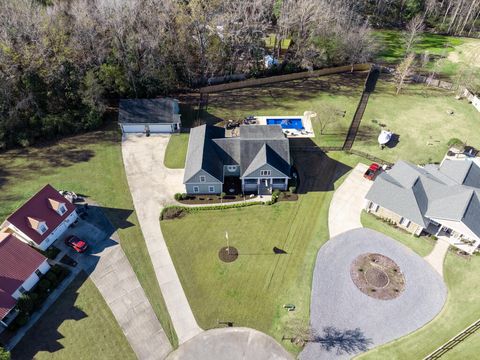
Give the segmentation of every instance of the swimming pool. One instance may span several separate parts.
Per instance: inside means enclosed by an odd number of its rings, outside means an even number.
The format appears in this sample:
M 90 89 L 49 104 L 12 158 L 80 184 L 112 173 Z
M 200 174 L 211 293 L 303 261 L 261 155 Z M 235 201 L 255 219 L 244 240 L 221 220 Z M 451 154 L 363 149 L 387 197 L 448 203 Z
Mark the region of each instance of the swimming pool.
M 293 129 L 302 130 L 304 129 L 302 121 L 302 119 L 298 118 L 289 118 L 281 119 L 283 118 L 268 119 L 267 117 L 266 121 L 268 125 L 280 125 L 284 129 Z

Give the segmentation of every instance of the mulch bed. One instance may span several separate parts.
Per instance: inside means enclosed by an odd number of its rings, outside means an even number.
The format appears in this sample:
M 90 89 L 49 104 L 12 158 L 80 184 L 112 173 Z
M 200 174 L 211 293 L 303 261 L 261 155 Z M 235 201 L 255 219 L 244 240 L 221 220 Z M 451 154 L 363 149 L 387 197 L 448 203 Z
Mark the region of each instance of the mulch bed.
M 231 247 L 222 247 L 219 251 L 218 255 L 221 261 L 229 263 L 235 261 L 238 257 L 238 251 L 235 247 L 229 246 Z
M 383 255 L 375 253 L 368 253 L 358 256 L 352 263 L 350 269 L 351 279 L 360 291 L 369 296 L 377 299 L 386 300 L 390 300 L 399 296 L 405 288 L 405 279 L 403 274 L 397 264 L 391 259 Z
M 183 204 L 217 204 L 235 202 L 251 199 L 249 195 L 244 196 L 242 195 L 226 195 L 222 200 L 220 196 L 216 195 L 196 195 L 198 196 L 191 195 L 187 199 L 178 201 Z

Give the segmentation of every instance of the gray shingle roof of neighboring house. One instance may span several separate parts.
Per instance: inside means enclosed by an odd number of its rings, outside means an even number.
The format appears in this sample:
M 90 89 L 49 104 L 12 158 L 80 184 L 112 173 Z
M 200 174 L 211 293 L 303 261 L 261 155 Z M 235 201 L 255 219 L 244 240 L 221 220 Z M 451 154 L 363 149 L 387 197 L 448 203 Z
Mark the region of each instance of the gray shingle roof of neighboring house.
M 430 164 L 423 168 L 404 161 L 397 162 L 390 171 L 379 175 L 366 196 L 367 199 L 408 219 L 426 228 L 430 218 L 460 221 L 469 227 L 480 238 L 480 167 L 472 161 L 445 160 L 441 166 Z
M 179 106 L 177 100 L 170 98 L 160 98 L 156 99 L 121 99 L 119 102 L 119 108 L 118 123 L 135 123 L 139 124 L 152 123 L 175 123 L 179 122 Z
M 264 125 L 240 126 L 240 137 L 225 137 L 225 129 L 208 125 L 202 125 L 191 130 L 186 161 L 184 183 L 186 183 L 202 169 L 223 183 L 223 165 L 240 165 L 240 177 L 244 176 L 266 164 L 268 164 L 289 177 L 290 173 L 290 160 L 289 143 L 280 126 Z

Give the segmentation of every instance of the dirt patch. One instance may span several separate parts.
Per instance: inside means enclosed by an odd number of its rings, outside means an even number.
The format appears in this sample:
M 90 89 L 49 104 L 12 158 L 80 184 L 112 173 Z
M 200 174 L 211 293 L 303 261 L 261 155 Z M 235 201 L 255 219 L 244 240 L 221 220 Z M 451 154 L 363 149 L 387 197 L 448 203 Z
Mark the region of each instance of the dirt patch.
M 238 257 L 238 251 L 235 247 L 229 246 L 231 247 L 222 247 L 219 251 L 218 255 L 221 261 L 229 263 L 235 261 Z
M 391 259 L 383 255 L 374 253 L 368 253 L 358 256 L 352 263 L 350 269 L 351 279 L 360 291 L 369 296 L 377 299 L 386 300 L 390 300 L 399 296 L 403 291 L 405 287 L 405 278 L 397 264 Z

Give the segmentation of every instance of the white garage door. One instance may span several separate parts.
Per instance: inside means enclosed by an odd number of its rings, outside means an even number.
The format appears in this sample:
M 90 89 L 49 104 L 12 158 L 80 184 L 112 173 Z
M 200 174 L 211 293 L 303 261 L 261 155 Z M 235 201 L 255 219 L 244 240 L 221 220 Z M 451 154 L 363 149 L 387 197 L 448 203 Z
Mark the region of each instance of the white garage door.
M 139 125 L 127 124 L 129 125 L 124 124 L 123 126 L 122 124 L 123 132 L 128 133 L 144 133 L 145 131 L 145 125 Z
M 155 133 L 171 133 L 172 131 L 172 125 L 170 124 L 157 124 L 153 125 L 149 125 L 150 132 Z

